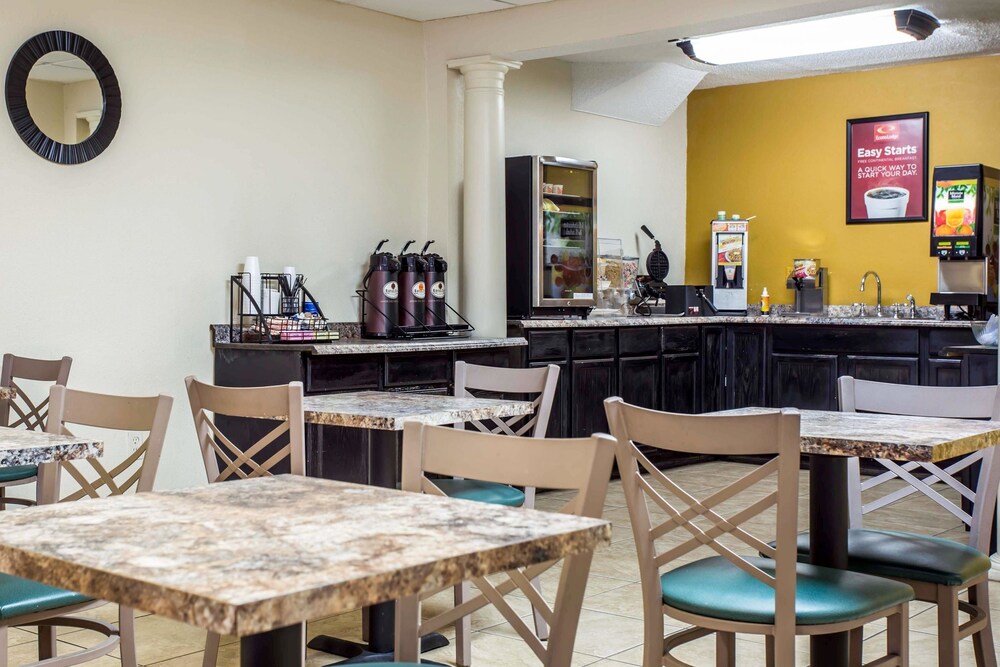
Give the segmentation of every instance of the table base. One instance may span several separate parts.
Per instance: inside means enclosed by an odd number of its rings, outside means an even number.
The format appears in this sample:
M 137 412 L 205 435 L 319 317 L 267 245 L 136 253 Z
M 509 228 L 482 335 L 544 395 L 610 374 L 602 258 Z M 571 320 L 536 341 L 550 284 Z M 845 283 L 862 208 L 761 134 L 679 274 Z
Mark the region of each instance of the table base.
M 811 564 L 838 569 L 847 569 L 849 520 L 847 470 L 847 457 L 811 455 L 809 467 L 810 489 L 810 550 Z M 846 667 L 849 663 L 849 632 L 812 636 L 810 640 L 811 666 L 816 667 Z
M 325 635 L 319 635 L 309 642 L 308 648 L 336 655 L 345 656 L 345 660 L 330 664 L 335 665 L 395 662 L 395 657 L 393 649 L 386 652 L 374 652 L 370 645 Z M 449 641 L 442 635 L 434 632 L 421 638 L 420 652 L 425 653 L 448 645 Z M 430 661 L 422 661 L 421 664 L 447 666 Z
M 240 638 L 240 663 L 241 667 L 287 667 L 304 664 L 303 644 L 304 640 L 304 624 L 298 624 Z

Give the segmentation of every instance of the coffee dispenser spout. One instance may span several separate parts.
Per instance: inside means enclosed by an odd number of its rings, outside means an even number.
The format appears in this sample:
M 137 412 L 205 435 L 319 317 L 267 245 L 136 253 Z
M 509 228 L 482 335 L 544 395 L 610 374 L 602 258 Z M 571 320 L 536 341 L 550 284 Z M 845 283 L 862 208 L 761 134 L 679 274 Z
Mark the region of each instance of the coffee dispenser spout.
M 429 248 L 431 244 L 435 243 L 435 240 L 428 240 L 422 249 L 421 252 L 422 255 L 426 254 L 428 249 Z

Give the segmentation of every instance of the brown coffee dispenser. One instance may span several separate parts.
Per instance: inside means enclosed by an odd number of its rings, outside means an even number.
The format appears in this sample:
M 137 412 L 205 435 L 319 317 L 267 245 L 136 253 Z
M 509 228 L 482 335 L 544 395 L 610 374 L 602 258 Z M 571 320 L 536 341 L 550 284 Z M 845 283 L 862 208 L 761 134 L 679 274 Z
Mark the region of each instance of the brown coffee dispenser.
M 428 249 L 435 241 L 430 239 L 420 252 L 425 262 L 424 280 L 426 293 L 425 298 L 424 322 L 428 327 L 447 325 L 446 282 L 447 263 L 438 253 L 427 253 Z
M 424 279 L 427 263 L 422 254 L 414 252 L 410 253 L 405 252 L 415 240 L 409 240 L 399 254 L 399 296 L 397 324 L 404 328 L 424 325 L 425 309 L 426 285 Z
M 362 295 L 363 329 L 363 336 L 367 338 L 388 338 L 392 336 L 398 319 L 398 299 L 400 290 L 397 278 L 401 264 L 391 252 L 381 252 L 382 246 L 387 243 L 388 238 L 380 242 L 371 256 L 369 269 L 363 281 L 364 291 L 359 293 Z

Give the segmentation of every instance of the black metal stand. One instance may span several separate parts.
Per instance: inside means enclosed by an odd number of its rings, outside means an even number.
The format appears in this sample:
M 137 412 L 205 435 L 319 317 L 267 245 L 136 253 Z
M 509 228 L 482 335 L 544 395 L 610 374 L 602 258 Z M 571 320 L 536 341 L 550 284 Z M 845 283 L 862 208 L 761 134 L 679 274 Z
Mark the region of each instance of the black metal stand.
M 298 624 L 240 638 L 240 663 L 241 667 L 290 667 L 303 664 L 303 657 L 304 624 Z
M 309 648 L 345 657 L 346 660 L 334 664 L 355 664 L 394 661 L 395 629 L 395 603 L 390 601 L 373 605 L 368 609 L 369 619 L 369 642 L 365 644 L 325 635 L 316 636 L 308 644 Z M 386 488 L 396 488 L 398 476 L 401 432 L 382 430 L 368 430 L 369 462 L 368 485 Z M 450 643 L 443 635 L 432 633 L 421 638 L 421 653 L 446 646 Z M 438 663 L 424 662 L 432 665 Z
M 848 562 L 848 546 L 849 516 L 847 476 L 847 457 L 810 455 L 810 551 L 812 564 L 831 568 L 846 569 Z M 849 632 L 812 636 L 810 640 L 811 667 L 847 667 L 849 663 Z

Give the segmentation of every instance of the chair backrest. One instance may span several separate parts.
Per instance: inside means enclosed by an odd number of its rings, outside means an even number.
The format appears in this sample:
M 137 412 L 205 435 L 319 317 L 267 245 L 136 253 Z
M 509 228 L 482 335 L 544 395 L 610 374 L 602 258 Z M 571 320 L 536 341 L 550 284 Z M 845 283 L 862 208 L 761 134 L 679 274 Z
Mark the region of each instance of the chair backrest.
M 47 392 L 39 398 L 32 399 L 16 381 L 23 380 L 52 383 L 65 386 L 68 380 L 72 360 L 69 356 L 58 360 L 42 360 L 16 356 L 12 354 L 4 354 L 0 374 L 0 387 L 11 387 L 17 395 L 11 399 L 0 399 L 0 425 L 31 430 L 44 430 L 49 412 L 49 396 Z M 10 413 L 14 413 L 13 420 Z
M 923 494 L 970 527 L 969 545 L 989 553 L 989 543 L 1000 475 L 1000 460 L 996 459 L 995 448 L 989 448 L 957 459 L 942 466 L 936 464 L 911 462 L 902 464 L 878 458 L 878 463 L 887 470 L 862 482 L 859 459 L 854 458 L 849 461 L 849 498 L 851 528 L 860 528 L 865 514 L 891 505 L 917 493 Z M 839 398 L 841 410 L 847 412 L 863 412 L 932 417 L 993 420 L 1000 421 L 1000 389 L 996 386 L 968 387 L 927 387 L 858 380 L 849 376 L 839 377 Z M 868 503 L 864 502 L 864 493 L 895 480 L 901 480 L 907 484 Z M 960 479 L 959 473 L 977 464 L 979 468 L 978 482 L 973 490 Z M 961 498 L 973 503 L 972 515 L 962 508 Z M 958 494 L 958 503 L 942 493 L 947 488 Z
M 71 501 L 86 497 L 96 498 L 120 495 L 134 488 L 139 492 L 152 492 L 173 401 L 171 396 L 133 397 L 115 396 L 72 390 L 57 384 L 50 391 L 50 418 L 46 428 L 46 432 L 73 435 L 70 426 L 136 433 L 147 433 L 145 440 L 122 460 L 113 464 L 106 458 L 59 462 L 59 466 L 73 478 L 79 487 L 74 492 L 62 497 L 60 501 Z M 88 467 L 97 476 L 90 479 L 85 471 Z M 50 501 L 59 496 L 57 475 L 56 488 Z
M 597 518 L 602 514 L 614 458 L 614 447 L 609 437 L 598 435 L 583 439 L 521 439 L 407 422 L 404 426 L 402 462 L 402 490 L 445 496 L 426 472 L 518 486 L 531 486 L 577 492 L 561 512 Z M 457 620 L 492 603 L 544 664 L 569 664 L 592 555 L 587 553 L 567 557 L 564 561 L 554 605 L 550 607 L 530 581 L 555 565 L 553 561 L 506 572 L 507 580 L 495 585 L 484 578 L 474 578 L 479 595 L 421 624 L 420 636 L 452 624 Z M 503 597 L 516 590 L 526 597 L 552 629 L 545 645 Z
M 202 453 L 207 476 L 210 483 L 234 479 L 244 479 L 271 475 L 276 465 L 288 458 L 291 474 L 305 475 L 305 450 L 303 396 L 303 386 L 300 381 L 278 386 L 241 388 L 221 387 L 201 382 L 189 375 L 185 380 L 199 444 Z M 245 443 L 242 447 L 233 442 L 234 438 L 224 433 L 218 422 L 219 416 L 259 420 L 280 421 L 257 441 Z M 268 421 L 261 421 L 256 424 L 266 429 Z M 279 439 L 286 435 L 288 440 L 283 445 Z
M 513 394 L 527 395 L 534 405 L 533 415 L 468 422 L 472 426 L 482 432 L 518 436 L 544 438 L 546 433 L 559 378 L 560 368 L 556 365 L 534 368 L 507 368 L 476 365 L 458 361 L 455 367 L 455 396 L 461 398 L 467 397 L 471 398 L 482 397 L 483 393 L 508 395 Z M 455 428 L 464 429 L 466 424 L 456 424 Z
M 618 396 L 604 400 L 611 431 L 616 440 L 616 455 L 638 553 L 645 614 L 650 618 L 662 616 L 661 568 L 703 546 L 774 589 L 776 596 L 776 637 L 781 637 L 777 664 L 793 664 L 795 614 L 796 538 L 799 488 L 800 418 L 797 412 L 783 410 L 754 415 L 686 415 L 653 411 L 624 403 Z M 775 455 L 771 460 L 726 487 L 713 489 L 701 498 L 678 484 L 651 462 L 635 443 L 659 449 L 710 455 Z M 775 532 L 762 539 L 740 526 L 776 505 Z M 763 554 L 775 560 L 775 576 L 766 573 L 746 559 Z M 778 485 L 755 491 L 745 505 L 737 497 L 775 474 Z M 658 552 L 656 540 L 669 536 L 669 546 Z M 657 510 L 655 517 L 647 504 L 651 502 Z M 777 540 L 774 548 L 767 542 L 774 536 Z M 782 653 L 791 660 L 782 662 Z

